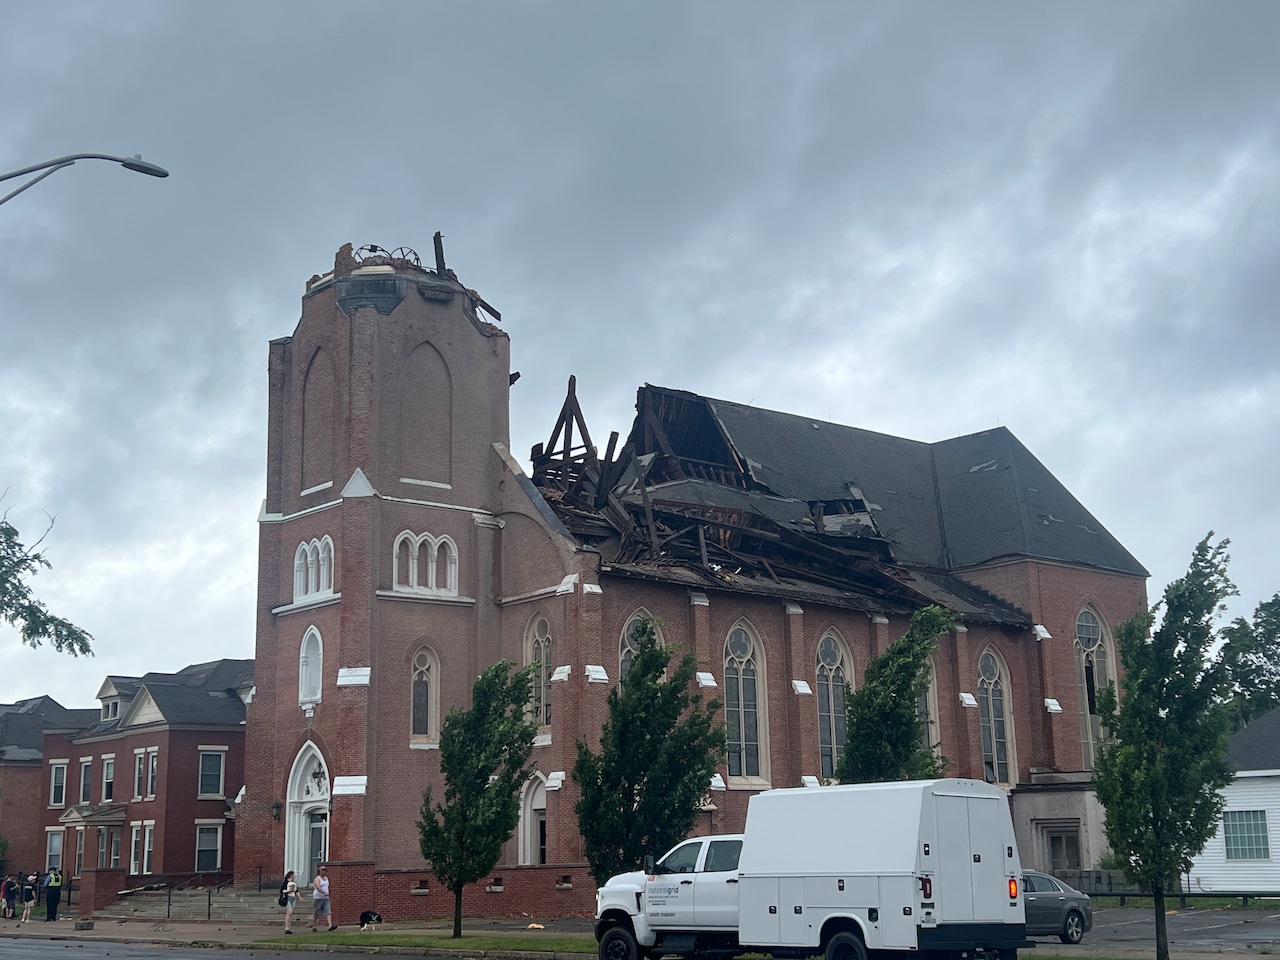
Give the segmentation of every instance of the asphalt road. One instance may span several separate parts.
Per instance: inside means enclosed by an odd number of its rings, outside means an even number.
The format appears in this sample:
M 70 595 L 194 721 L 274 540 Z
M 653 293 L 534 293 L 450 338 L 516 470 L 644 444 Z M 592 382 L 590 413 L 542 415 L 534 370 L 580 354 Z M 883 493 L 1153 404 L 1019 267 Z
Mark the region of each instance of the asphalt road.
M 1280 949 L 1280 902 L 1274 910 L 1210 909 L 1189 909 L 1166 914 L 1166 926 L 1172 954 L 1182 951 L 1206 952 Z M 1078 948 L 1066 947 L 1054 938 L 1033 938 L 1046 947 L 1053 945 L 1065 952 L 1073 950 L 1104 955 L 1107 947 L 1125 949 L 1155 947 L 1155 918 L 1153 909 L 1127 908 L 1095 909 L 1092 929 Z

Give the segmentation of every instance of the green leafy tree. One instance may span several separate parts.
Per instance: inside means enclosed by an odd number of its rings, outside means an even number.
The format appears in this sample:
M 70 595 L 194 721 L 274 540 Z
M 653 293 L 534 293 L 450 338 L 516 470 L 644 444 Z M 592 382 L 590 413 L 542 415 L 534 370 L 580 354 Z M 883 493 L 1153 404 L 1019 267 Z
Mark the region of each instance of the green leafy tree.
M 50 563 L 38 549 L 44 535 L 30 548 L 24 546 L 15 527 L 9 522 L 6 514 L 0 517 L 0 619 L 19 629 L 22 642 L 34 648 L 48 642 L 55 650 L 75 656 L 92 654 L 91 635 L 65 619 L 52 614 L 45 605 L 34 597 L 27 580 L 42 568 L 50 568 Z
M 891 781 L 932 778 L 942 775 L 947 764 L 934 750 L 922 743 L 918 700 L 928 691 L 930 680 L 929 658 L 938 636 L 954 628 L 955 615 L 937 606 L 928 606 L 913 613 L 907 633 L 869 662 L 862 687 L 846 695 L 846 746 L 836 772 L 841 783 Z
M 1231 707 L 1232 730 L 1239 730 L 1254 719 L 1280 706 L 1280 592 L 1269 600 L 1257 605 L 1251 621 L 1240 616 L 1221 632 L 1226 641 L 1221 651 L 1221 658 L 1228 677 L 1228 696 Z
M 452 709 L 444 722 L 440 740 L 440 760 L 445 782 L 444 804 L 434 804 L 430 787 L 425 791 L 418 824 L 421 851 L 438 880 L 455 895 L 453 937 L 461 937 L 463 889 L 489 872 L 498 861 L 503 844 L 509 839 L 519 820 L 518 794 L 529 773 L 527 767 L 537 726 L 526 717 L 531 691 L 530 667 L 512 673 L 512 664 L 502 660 L 485 670 L 473 685 L 471 709 Z
M 608 696 L 608 718 L 602 728 L 599 754 L 579 740 L 573 778 L 582 792 L 575 808 L 588 862 L 597 885 L 623 870 L 638 868 L 646 853 L 661 853 L 690 833 L 725 745 L 725 730 L 718 716 L 721 705 L 716 699 L 703 704 L 692 686 L 697 663 L 691 653 L 683 653 L 674 672 L 666 674 L 673 654 L 658 644 L 653 620 L 646 618 L 639 621 L 630 636 L 636 647 L 627 673 Z
M 1105 809 L 1105 827 L 1109 842 L 1124 864 L 1129 880 L 1149 888 L 1154 898 L 1157 960 L 1169 960 L 1164 898 L 1214 833 L 1224 803 L 1220 790 L 1233 779 L 1224 755 L 1229 719 L 1225 700 L 1227 676 L 1221 661 L 1210 658 L 1219 637 L 1214 627 L 1226 598 L 1236 592 L 1227 574 L 1227 540 L 1211 545 L 1212 533 L 1197 545 L 1187 574 L 1166 586 L 1162 602 L 1120 625 L 1116 631 L 1117 646 L 1124 669 L 1122 701 L 1112 685 L 1100 693 L 1097 707 L 1110 736 L 1102 743 L 1094 774 L 1098 798 Z

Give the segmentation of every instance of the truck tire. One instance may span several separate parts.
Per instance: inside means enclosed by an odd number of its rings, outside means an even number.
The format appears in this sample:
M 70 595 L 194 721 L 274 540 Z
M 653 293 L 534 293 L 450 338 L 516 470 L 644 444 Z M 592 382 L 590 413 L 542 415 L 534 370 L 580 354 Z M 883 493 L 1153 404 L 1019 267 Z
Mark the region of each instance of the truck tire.
M 860 937 L 851 932 L 844 931 L 834 935 L 828 942 L 825 952 L 825 960 L 867 960 L 865 947 Z
M 639 960 L 639 952 L 637 943 L 632 933 L 625 926 L 614 926 L 604 933 L 600 941 L 598 950 L 599 960 Z
M 1065 918 L 1063 928 L 1058 938 L 1064 943 L 1071 944 L 1079 944 L 1083 938 L 1084 930 L 1083 916 L 1079 913 L 1072 910 Z

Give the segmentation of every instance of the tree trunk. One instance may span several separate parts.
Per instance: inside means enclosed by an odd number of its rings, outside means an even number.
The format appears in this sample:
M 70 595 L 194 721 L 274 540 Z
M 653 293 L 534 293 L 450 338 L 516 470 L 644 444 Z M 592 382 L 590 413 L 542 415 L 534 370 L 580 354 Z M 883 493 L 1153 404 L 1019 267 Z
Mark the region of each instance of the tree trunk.
M 460 883 L 455 885 L 453 890 L 454 894 L 454 911 L 453 938 L 462 938 L 462 916 L 463 894 L 463 884 Z M 1168 960 L 1167 951 L 1164 960 Z
M 1155 960 L 1169 960 L 1169 949 L 1167 935 L 1165 904 L 1165 892 L 1163 886 L 1155 883 L 1152 890 L 1154 902 L 1156 945 Z

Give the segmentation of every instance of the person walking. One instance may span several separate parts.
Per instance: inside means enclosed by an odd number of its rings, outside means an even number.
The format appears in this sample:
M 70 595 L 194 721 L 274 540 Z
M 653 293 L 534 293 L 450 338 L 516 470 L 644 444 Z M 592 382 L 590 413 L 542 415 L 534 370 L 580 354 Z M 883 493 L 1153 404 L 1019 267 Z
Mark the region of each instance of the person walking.
M 313 897 L 314 903 L 312 924 L 310 928 L 313 932 L 326 927 L 331 932 L 336 930 L 337 926 L 332 924 L 330 893 L 330 882 L 327 875 L 327 868 L 322 864 L 318 869 L 317 875 L 313 880 Z
M 30 921 L 31 910 L 36 899 L 37 885 L 37 875 L 33 873 L 25 877 L 22 883 L 21 896 L 23 904 L 23 915 L 20 922 L 26 923 Z
M 289 870 L 282 883 L 280 894 L 280 901 L 285 908 L 284 933 L 292 936 L 291 922 L 297 898 L 298 890 L 294 871 Z
M 57 913 L 61 898 L 61 889 L 63 881 L 63 877 L 58 866 L 52 866 L 46 878 L 46 922 L 58 920 Z

